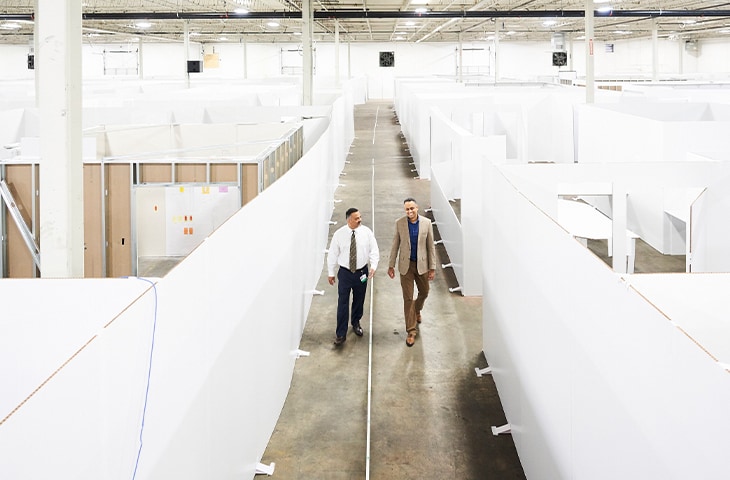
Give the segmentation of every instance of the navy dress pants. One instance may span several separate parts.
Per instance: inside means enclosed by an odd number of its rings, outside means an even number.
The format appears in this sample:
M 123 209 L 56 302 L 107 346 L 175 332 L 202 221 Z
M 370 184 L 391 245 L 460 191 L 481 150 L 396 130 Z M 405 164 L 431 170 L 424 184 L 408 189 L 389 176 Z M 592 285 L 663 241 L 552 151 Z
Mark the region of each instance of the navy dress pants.
M 348 326 L 348 309 L 350 302 L 350 295 L 352 292 L 352 302 L 350 316 L 352 325 L 358 325 L 363 315 L 363 307 L 367 285 L 367 279 L 364 283 L 360 279 L 362 275 L 368 275 L 368 267 L 366 266 L 353 272 L 348 269 L 340 267 L 337 274 L 338 286 L 338 300 L 336 337 L 346 337 Z

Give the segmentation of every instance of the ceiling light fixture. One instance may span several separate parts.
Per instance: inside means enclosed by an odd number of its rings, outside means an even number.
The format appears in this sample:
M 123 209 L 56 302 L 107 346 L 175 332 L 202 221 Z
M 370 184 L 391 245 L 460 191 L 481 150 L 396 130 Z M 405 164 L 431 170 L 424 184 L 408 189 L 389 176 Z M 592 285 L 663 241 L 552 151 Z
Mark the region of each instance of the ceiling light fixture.
M 428 12 L 428 9 L 424 7 L 418 7 L 420 8 L 416 8 L 415 11 L 417 13 L 423 14 Z
M 553 26 L 557 24 L 557 21 L 553 20 L 544 20 L 542 24 L 543 26 L 548 27 Z
M 245 15 L 249 13 L 249 10 L 245 8 L 238 8 L 234 9 L 233 13 L 241 15 Z
M 276 28 L 280 26 L 280 24 L 274 21 L 271 21 L 267 23 L 267 26 L 272 28 Z
M 18 23 L 12 22 L 8 22 L 0 25 L 0 29 L 7 30 L 16 30 L 21 28 L 21 25 Z
M 140 21 L 140 22 L 135 23 L 135 27 L 141 29 L 147 29 L 151 27 L 152 27 L 152 23 L 144 21 Z

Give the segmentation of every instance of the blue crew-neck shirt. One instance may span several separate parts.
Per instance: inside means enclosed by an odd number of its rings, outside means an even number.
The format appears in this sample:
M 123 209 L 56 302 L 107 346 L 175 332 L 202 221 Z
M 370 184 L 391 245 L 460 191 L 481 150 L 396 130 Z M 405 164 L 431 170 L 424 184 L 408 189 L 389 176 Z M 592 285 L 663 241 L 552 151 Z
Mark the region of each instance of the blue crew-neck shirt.
M 408 224 L 411 248 L 410 253 L 410 260 L 415 261 L 417 260 L 417 249 L 419 226 L 419 220 L 418 217 L 415 223 L 413 223 L 408 220 Z

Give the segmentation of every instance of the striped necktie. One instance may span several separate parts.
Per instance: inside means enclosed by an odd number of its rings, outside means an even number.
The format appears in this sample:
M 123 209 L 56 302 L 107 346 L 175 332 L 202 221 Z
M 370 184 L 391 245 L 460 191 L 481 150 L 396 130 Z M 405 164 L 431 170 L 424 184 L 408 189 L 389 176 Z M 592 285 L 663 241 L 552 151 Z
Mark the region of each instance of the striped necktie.
M 357 269 L 357 247 L 356 242 L 355 231 L 353 230 L 352 232 L 350 245 L 349 262 L 349 267 L 352 273 Z

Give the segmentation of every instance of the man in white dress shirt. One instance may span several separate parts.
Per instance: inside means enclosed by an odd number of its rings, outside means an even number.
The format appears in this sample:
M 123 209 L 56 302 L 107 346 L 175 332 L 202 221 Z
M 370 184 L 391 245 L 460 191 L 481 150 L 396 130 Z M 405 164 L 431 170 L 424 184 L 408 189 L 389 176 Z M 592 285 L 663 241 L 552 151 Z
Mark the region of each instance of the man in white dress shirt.
M 338 300 L 336 337 L 334 344 L 339 346 L 345 342 L 348 326 L 348 308 L 352 291 L 352 304 L 349 317 L 354 333 L 359 336 L 364 335 L 360 322 L 363 315 L 363 308 L 368 279 L 374 277 L 379 261 L 379 251 L 374 234 L 368 227 L 361 225 L 361 215 L 357 208 L 349 208 L 346 213 L 347 224 L 337 230 L 333 235 L 327 257 L 328 279 L 330 285 L 334 285 L 338 280 Z

